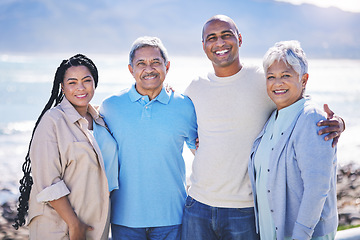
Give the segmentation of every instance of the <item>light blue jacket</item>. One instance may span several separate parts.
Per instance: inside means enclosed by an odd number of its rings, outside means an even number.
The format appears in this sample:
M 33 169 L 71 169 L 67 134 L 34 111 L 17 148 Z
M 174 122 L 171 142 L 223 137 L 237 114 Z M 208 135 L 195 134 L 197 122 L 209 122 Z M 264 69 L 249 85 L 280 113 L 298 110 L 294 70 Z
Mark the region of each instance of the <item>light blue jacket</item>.
M 324 141 L 323 136 L 316 134 L 320 129 L 316 124 L 318 121 L 326 119 L 322 111 L 317 109 L 308 98 L 304 103 L 304 107 L 298 114 L 288 129 L 282 133 L 277 145 L 272 150 L 268 170 L 269 174 L 267 183 L 268 193 L 268 200 L 276 231 L 276 235 L 278 240 L 284 239 L 285 236 L 295 239 L 311 239 L 311 237 L 323 236 L 332 232 L 336 231 L 338 222 L 336 198 L 336 168 L 337 164 L 336 149 L 331 147 L 332 141 Z M 256 217 L 258 220 L 258 213 L 256 196 L 254 162 L 254 157 L 267 125 L 268 121 L 255 141 L 251 152 L 248 170 L 252 186 L 255 204 L 255 211 Z

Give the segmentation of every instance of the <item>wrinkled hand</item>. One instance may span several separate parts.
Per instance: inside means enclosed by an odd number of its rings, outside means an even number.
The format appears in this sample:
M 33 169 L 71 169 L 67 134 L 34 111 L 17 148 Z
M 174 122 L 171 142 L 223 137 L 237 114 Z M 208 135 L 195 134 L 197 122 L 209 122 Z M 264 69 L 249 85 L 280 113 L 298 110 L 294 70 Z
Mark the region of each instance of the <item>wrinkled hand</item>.
M 342 118 L 339 117 L 335 115 L 333 111 L 331 111 L 327 104 L 324 104 L 324 110 L 327 114 L 327 120 L 323 120 L 318 122 L 317 125 L 320 126 L 327 126 L 327 127 L 320 129 L 318 133 L 320 135 L 327 134 L 324 139 L 327 141 L 333 139 L 332 146 L 334 147 L 337 145 L 339 138 L 341 134 L 345 129 L 345 123 Z
M 86 232 L 88 231 L 92 231 L 93 229 L 94 228 L 80 221 L 78 221 L 78 223 L 71 226 L 69 226 L 69 236 L 70 240 L 86 240 Z

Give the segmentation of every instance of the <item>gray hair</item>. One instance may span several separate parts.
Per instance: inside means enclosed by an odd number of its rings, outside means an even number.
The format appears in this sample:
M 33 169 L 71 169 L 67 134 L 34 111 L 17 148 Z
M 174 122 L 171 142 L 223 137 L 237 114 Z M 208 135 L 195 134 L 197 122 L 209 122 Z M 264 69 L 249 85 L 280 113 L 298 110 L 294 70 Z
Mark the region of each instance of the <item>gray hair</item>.
M 129 63 L 132 67 L 133 66 L 132 62 L 136 51 L 141 48 L 148 47 L 158 48 L 164 61 L 165 65 L 168 63 L 168 55 L 167 51 L 165 47 L 159 38 L 155 37 L 144 36 L 137 39 L 136 39 L 132 45 L 131 50 L 129 54 Z
M 289 41 L 283 41 L 275 43 L 275 45 L 268 50 L 264 56 L 263 61 L 263 66 L 265 73 L 269 67 L 276 61 L 282 60 L 286 64 L 290 65 L 299 75 L 299 80 L 304 74 L 308 73 L 308 65 L 306 56 L 303 50 L 300 45 L 300 41 L 293 40 Z

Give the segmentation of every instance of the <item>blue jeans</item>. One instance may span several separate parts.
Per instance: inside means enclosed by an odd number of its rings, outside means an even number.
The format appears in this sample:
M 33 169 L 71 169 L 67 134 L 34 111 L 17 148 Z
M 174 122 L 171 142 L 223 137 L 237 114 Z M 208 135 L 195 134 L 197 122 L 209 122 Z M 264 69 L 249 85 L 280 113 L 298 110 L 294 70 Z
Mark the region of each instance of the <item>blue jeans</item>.
M 115 224 L 111 224 L 111 228 L 112 240 L 180 240 L 181 229 L 181 225 L 177 225 L 160 227 L 138 228 L 131 228 Z
M 213 207 L 203 204 L 188 196 L 186 200 L 182 225 L 182 232 L 181 239 L 184 240 L 253 240 L 259 240 L 260 238 L 256 232 L 254 208 L 221 208 Z

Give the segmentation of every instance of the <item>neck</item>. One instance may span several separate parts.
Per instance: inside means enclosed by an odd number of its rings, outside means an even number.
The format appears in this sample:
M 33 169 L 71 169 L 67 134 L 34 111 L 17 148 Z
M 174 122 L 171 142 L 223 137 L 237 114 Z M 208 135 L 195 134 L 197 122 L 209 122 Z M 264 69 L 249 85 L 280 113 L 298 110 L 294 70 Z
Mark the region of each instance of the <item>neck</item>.
M 142 95 L 143 96 L 148 96 L 150 101 L 157 97 L 160 93 L 162 90 L 162 85 L 160 88 L 156 89 L 146 90 L 148 89 L 139 89 L 135 86 L 136 89 L 138 93 Z
M 213 64 L 214 69 L 216 77 L 229 77 L 234 75 L 239 72 L 242 68 L 243 67 L 240 62 L 237 62 L 236 64 L 224 67 L 222 66 L 223 67 L 216 66 Z
M 87 112 L 85 117 L 84 117 L 88 122 L 88 128 L 89 130 L 93 130 L 93 119 L 90 113 Z
M 88 108 L 89 107 L 85 106 L 87 107 L 77 108 L 76 109 L 78 112 L 82 117 L 86 117 Z

